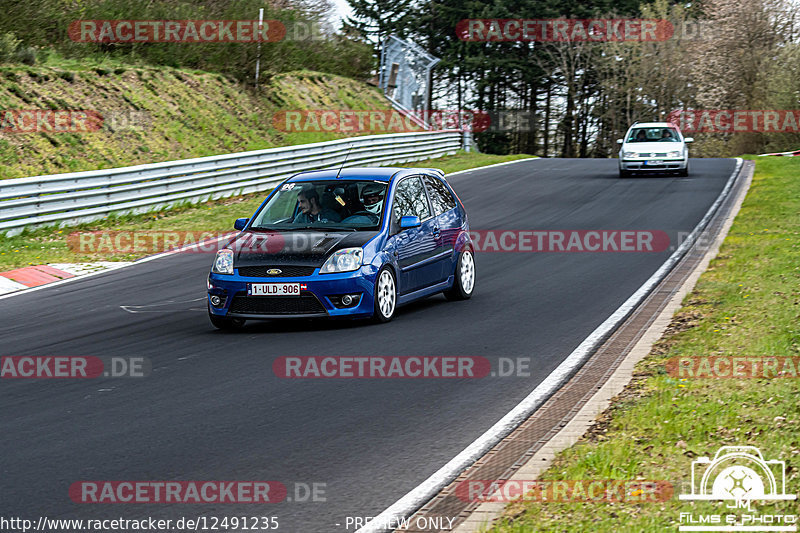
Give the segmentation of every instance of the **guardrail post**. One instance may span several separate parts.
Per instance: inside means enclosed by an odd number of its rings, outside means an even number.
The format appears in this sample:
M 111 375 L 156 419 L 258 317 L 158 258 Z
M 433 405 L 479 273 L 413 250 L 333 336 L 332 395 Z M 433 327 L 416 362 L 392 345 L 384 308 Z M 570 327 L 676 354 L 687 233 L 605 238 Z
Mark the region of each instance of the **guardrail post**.
M 462 146 L 464 151 L 468 153 L 471 152 L 472 138 L 471 131 L 465 129 L 463 132 L 463 137 Z

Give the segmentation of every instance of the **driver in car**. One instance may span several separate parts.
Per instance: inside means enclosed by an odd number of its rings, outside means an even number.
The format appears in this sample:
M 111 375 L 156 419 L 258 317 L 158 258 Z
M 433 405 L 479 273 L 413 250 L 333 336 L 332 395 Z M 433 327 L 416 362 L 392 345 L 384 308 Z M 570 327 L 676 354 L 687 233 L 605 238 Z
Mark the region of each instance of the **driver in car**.
M 298 203 L 300 211 L 292 222 L 305 224 L 319 222 L 340 222 L 341 218 L 334 210 L 321 207 L 318 192 L 313 188 L 301 189 L 298 195 Z
M 386 188 L 376 184 L 369 184 L 364 186 L 361 192 L 361 200 L 366 210 L 378 216 L 380 216 L 383 205 Z

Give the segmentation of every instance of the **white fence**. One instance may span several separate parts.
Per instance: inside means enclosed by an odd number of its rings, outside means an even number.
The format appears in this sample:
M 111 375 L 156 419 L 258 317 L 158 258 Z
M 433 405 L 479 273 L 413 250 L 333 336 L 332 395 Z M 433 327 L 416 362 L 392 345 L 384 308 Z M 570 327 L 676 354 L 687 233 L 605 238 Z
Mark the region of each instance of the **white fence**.
M 461 131 L 445 131 L 364 136 L 327 142 L 111 169 L 4 180 L 0 180 L 0 233 L 15 234 L 25 228 L 50 224 L 73 224 L 102 218 L 111 213 L 136 213 L 150 211 L 181 202 L 195 202 L 268 190 L 286 178 L 300 171 L 338 167 L 347 158 L 345 167 L 396 164 L 432 158 L 454 153 L 462 147 L 463 135 Z

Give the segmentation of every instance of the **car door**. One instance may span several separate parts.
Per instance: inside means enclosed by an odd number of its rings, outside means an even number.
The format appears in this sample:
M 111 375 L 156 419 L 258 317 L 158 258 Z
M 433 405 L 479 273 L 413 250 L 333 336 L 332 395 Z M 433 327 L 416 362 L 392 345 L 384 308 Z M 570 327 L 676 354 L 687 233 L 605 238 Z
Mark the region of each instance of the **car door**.
M 454 263 L 454 243 L 461 229 L 461 221 L 456 206 L 456 202 L 448 188 L 442 181 L 437 178 L 426 175 L 423 179 L 429 196 L 434 217 L 432 230 L 436 246 L 435 258 L 439 269 L 439 281 L 444 281 L 453 273 Z
M 390 244 L 399 268 L 398 279 L 398 293 L 405 294 L 434 284 L 438 281 L 440 267 L 435 259 L 436 245 L 433 230 L 435 223 L 426 190 L 420 176 L 410 176 L 402 179 L 396 186 L 392 202 L 392 235 Z M 400 230 L 399 223 L 402 216 L 417 216 L 422 224 L 418 227 Z

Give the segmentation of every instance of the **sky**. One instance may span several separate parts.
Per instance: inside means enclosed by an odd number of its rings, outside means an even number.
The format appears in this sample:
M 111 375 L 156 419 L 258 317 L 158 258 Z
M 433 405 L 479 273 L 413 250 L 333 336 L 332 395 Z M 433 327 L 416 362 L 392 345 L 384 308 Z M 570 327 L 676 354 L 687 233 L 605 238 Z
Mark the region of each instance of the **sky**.
M 333 15 L 335 26 L 338 27 L 341 20 L 342 20 L 348 16 L 352 15 L 352 11 L 347 1 L 348 0 L 331 0 L 335 7 Z

